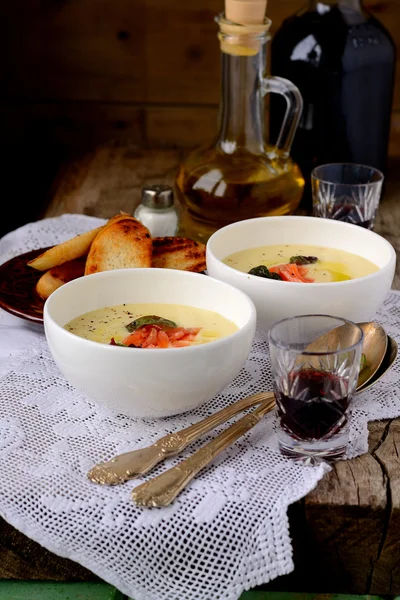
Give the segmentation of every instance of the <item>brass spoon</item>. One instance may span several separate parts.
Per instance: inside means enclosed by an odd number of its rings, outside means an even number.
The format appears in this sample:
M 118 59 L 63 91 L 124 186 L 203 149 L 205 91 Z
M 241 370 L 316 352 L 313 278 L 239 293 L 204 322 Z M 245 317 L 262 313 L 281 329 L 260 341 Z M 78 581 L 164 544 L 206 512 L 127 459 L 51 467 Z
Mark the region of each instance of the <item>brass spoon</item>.
M 269 399 L 262 402 L 253 412 L 246 415 L 192 455 L 174 467 L 138 486 L 132 490 L 132 498 L 137 505 L 154 507 L 165 506 L 169 505 L 194 477 L 219 454 L 232 443 L 257 424 L 275 405 L 274 400 Z M 375 370 L 375 375 L 368 379 L 368 384 L 357 386 L 356 393 L 360 393 L 375 384 L 392 366 L 397 356 L 398 349 L 396 341 L 387 336 L 387 350 L 379 370 Z M 368 347 L 363 346 L 363 350 L 368 359 Z
M 387 349 L 384 357 L 379 367 L 371 377 L 370 379 L 369 379 L 359 387 L 357 387 L 357 392 L 362 392 L 370 388 L 382 378 L 390 369 L 394 363 L 397 357 L 398 353 L 398 345 L 396 341 L 391 337 L 387 335 Z
M 149 472 L 153 467 L 165 459 L 180 453 L 190 444 L 208 432 L 237 414 L 264 401 L 273 401 L 271 408 L 275 405 L 273 392 L 262 392 L 242 399 L 219 411 L 197 423 L 177 432 L 162 437 L 150 446 L 119 455 L 106 462 L 98 464 L 89 471 L 88 476 L 92 482 L 107 485 L 116 485 Z M 387 338 L 385 331 L 378 323 L 360 323 L 364 333 L 363 351 L 366 357 L 367 367 L 360 374 L 358 386 L 365 385 L 379 368 L 386 350 Z M 349 334 L 353 335 L 350 329 L 345 325 L 334 331 L 342 337 L 342 344 L 348 345 L 352 343 Z M 332 336 L 334 332 L 329 332 L 310 345 L 308 349 L 316 352 L 323 343 L 326 350 L 327 335 Z
M 360 371 L 357 384 L 357 390 L 367 384 L 379 369 L 386 354 L 388 345 L 388 337 L 385 331 L 381 325 L 375 322 L 364 322 L 358 324 L 363 331 L 364 337 L 362 351 L 365 358 L 365 365 Z M 352 326 L 347 323 L 341 326 L 329 331 L 314 341 L 307 347 L 307 351 L 312 352 L 325 352 L 331 346 L 333 351 L 341 347 L 350 347 L 356 342 L 358 337 L 357 333 Z M 311 359 L 310 364 L 318 361 Z

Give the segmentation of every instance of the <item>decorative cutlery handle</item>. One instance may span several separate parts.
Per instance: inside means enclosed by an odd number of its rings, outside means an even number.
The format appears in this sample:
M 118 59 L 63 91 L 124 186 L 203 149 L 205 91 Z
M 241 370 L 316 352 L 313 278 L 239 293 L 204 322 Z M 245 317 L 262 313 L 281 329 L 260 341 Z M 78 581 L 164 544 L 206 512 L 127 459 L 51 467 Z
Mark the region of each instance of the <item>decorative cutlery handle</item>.
M 193 442 L 209 431 L 226 421 L 240 412 L 274 396 L 272 392 L 262 392 L 242 399 L 215 413 L 203 420 L 182 430 L 163 437 L 150 446 L 119 455 L 109 461 L 98 464 L 89 471 L 88 478 L 93 482 L 105 485 L 116 485 L 146 473 L 165 458 L 176 455 Z
M 133 489 L 132 498 L 136 504 L 144 506 L 157 507 L 169 505 L 193 478 L 218 455 L 227 447 L 257 424 L 275 405 L 274 399 L 269 398 L 251 413 L 246 415 L 215 438 L 179 464 Z

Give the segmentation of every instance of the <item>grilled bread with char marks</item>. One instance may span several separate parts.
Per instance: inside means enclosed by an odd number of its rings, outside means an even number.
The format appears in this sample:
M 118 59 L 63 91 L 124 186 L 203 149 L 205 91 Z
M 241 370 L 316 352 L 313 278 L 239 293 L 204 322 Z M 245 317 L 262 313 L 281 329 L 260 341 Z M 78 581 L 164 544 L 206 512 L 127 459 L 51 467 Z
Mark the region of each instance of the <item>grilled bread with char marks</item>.
M 205 245 L 199 242 L 186 238 L 172 237 L 157 237 L 153 238 L 153 249 L 152 266 L 158 268 L 167 268 L 197 272 L 201 272 L 206 269 L 205 252 Z
M 152 241 L 148 229 L 137 220 L 132 217 L 127 216 L 126 218 L 120 218 L 111 224 L 108 224 L 95 238 L 92 243 L 86 260 L 85 275 L 108 270 L 128 268 L 144 268 L 152 266 Z

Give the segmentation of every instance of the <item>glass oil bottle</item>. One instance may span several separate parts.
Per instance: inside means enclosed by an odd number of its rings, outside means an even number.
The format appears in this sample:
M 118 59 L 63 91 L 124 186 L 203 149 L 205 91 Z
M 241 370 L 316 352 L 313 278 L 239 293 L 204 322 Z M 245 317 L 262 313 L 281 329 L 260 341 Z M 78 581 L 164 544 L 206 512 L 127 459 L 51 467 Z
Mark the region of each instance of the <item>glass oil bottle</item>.
M 302 97 L 297 88 L 288 80 L 278 77 L 266 77 L 266 52 L 271 21 L 262 15 L 261 22 L 237 23 L 220 14 L 216 19 L 219 29 L 218 37 L 220 42 L 222 78 L 218 133 L 214 141 L 190 152 L 181 165 L 177 177 L 176 186 L 181 209 L 181 221 L 180 234 L 205 242 L 214 231 L 221 227 L 236 221 L 260 216 L 292 214 L 296 209 L 302 197 L 304 181 L 301 171 L 290 157 L 290 150 L 302 111 Z M 287 109 L 276 145 L 272 146 L 266 140 L 264 99 L 267 93 L 276 93 L 285 97 Z

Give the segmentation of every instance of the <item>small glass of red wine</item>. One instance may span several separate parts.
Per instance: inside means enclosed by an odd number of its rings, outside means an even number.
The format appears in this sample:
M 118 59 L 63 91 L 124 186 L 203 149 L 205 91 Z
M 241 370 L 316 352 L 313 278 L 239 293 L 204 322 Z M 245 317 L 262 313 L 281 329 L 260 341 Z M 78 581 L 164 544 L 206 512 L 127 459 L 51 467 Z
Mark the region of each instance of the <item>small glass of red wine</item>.
M 269 346 L 276 402 L 277 432 L 280 450 L 283 455 L 312 464 L 321 460 L 333 460 L 342 457 L 345 453 L 348 442 L 349 422 L 352 400 L 357 384 L 362 355 L 363 331 L 356 323 L 328 315 L 304 315 L 282 320 L 274 324 L 269 331 Z
M 371 230 L 373 229 L 382 191 L 384 176 L 379 170 L 369 166 L 350 163 L 335 163 L 318 166 L 313 170 L 312 175 L 313 215 L 319 217 L 333 219 L 358 225 Z

